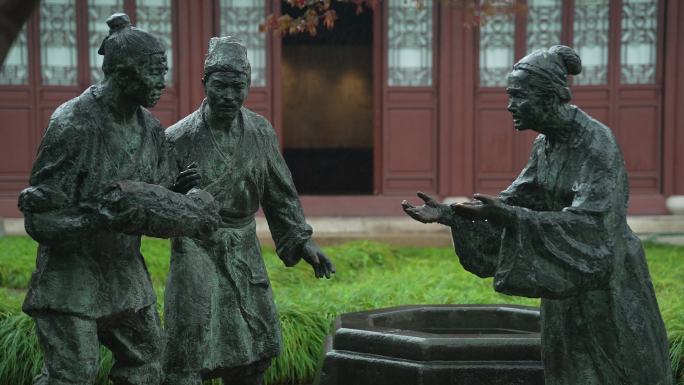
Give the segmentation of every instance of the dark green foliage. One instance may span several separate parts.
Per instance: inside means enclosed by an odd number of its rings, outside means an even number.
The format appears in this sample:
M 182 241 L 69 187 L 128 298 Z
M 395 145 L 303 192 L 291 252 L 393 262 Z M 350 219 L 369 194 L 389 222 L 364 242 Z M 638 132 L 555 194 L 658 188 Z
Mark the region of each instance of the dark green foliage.
M 15 310 L 14 312 L 1 314 L 0 329 L 0 345 L 2 348 L 0 351 L 0 383 L 7 384 L 30 384 L 32 379 L 39 371 L 42 365 L 42 355 L 38 346 L 32 319 L 26 315 Z
M 504 296 L 493 291 L 491 279 L 480 279 L 463 270 L 450 248 L 396 248 L 372 242 L 354 242 L 341 246 L 326 248 L 326 252 L 336 264 L 338 272 L 332 280 L 316 280 L 309 266 L 302 262 L 293 268 L 285 268 L 271 249 L 265 248 L 263 252 L 274 290 L 283 332 L 284 350 L 267 374 L 268 384 L 304 384 L 313 378 L 323 340 L 329 330 L 331 320 L 339 313 L 396 305 L 428 303 L 504 303 L 538 305 L 538 300 Z M 4 288 L 0 293 L 0 384 L 28 385 L 42 363 L 41 356 L 36 344 L 32 321 L 19 311 L 24 291 Z M 649 265 L 662 313 L 671 343 L 671 355 L 674 369 L 679 371 L 679 385 L 684 384 L 684 248 L 646 243 Z M 3 277 L 2 285 L 7 287 L 6 282 L 26 282 L 18 287 L 25 287 L 35 261 L 35 244 L 27 238 L 0 238 L 0 271 Z M 161 306 L 169 253 L 168 241 L 144 239 L 142 248 Z M 111 354 L 103 348 L 102 368 L 96 384 L 104 385 L 107 371 L 111 364 Z
M 37 245 L 31 238 L 25 237 L 8 237 L 6 238 L 0 238 L 0 286 L 10 288 L 27 288 L 32 272 L 35 267 L 35 260 Z

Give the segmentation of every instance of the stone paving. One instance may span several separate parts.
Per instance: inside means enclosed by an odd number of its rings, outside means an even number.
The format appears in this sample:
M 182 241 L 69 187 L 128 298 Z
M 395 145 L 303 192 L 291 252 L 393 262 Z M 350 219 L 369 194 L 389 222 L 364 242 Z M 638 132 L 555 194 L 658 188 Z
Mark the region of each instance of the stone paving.
M 451 247 L 451 236 L 447 227 L 436 224 L 422 224 L 405 217 L 307 217 L 307 221 L 314 229 L 314 239 L 321 245 L 328 245 L 363 239 L 383 242 L 399 246 L 414 246 Z M 639 235 L 642 240 L 650 240 L 658 242 L 680 245 L 684 245 L 684 215 L 657 215 L 655 216 L 628 216 L 628 222 L 633 231 Z M 0 226 L 0 235 L 26 235 L 22 219 L 13 219 L 5 218 Z M 260 216 L 257 219 L 257 233 L 263 244 L 272 246 L 273 242 L 268 231 L 268 226 L 264 217 Z

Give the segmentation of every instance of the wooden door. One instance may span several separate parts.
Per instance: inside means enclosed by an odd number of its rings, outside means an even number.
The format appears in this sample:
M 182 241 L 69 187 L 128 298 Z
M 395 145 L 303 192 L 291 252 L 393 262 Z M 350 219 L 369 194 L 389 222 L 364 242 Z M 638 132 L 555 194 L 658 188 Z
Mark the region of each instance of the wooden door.
M 438 28 L 437 2 L 424 2 L 424 6 L 417 9 L 415 3 L 399 0 L 383 1 L 383 10 L 382 71 L 379 78 L 382 83 L 382 168 L 380 192 L 386 195 L 399 194 L 414 194 L 417 190 L 435 194 L 438 190 L 438 113 L 437 109 L 438 93 L 436 39 Z

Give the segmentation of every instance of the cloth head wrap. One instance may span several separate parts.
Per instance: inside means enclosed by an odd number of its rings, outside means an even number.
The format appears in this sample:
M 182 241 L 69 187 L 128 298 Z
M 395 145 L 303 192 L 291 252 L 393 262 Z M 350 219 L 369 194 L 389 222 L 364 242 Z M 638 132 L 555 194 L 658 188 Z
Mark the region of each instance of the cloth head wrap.
M 207 56 L 204 63 L 204 79 L 206 80 L 212 73 L 220 71 L 229 72 L 237 72 L 246 75 L 249 80 L 251 71 L 246 48 L 240 40 L 231 36 L 224 37 L 212 37 L 209 42 L 209 47 Z

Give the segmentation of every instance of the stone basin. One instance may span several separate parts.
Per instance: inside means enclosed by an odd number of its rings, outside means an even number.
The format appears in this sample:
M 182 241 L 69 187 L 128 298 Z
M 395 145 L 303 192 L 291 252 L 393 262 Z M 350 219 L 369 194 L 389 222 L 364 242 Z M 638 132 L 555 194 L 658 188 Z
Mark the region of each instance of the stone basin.
M 397 385 L 441 385 L 544 385 L 538 308 L 510 305 L 412 305 L 344 314 L 335 319 L 333 334 L 326 341 L 315 384 L 322 385 Z

